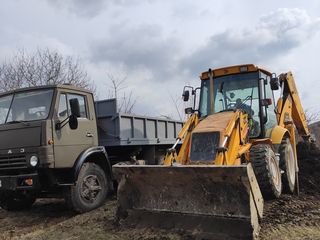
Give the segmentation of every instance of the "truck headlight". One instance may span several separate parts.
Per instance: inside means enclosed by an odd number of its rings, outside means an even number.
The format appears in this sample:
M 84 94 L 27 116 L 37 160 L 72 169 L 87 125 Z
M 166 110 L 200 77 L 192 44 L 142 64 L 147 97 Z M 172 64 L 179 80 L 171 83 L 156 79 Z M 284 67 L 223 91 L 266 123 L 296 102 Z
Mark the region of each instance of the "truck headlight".
M 32 167 L 35 167 L 38 163 L 39 160 L 37 156 L 33 155 L 32 157 L 31 155 L 29 162 Z

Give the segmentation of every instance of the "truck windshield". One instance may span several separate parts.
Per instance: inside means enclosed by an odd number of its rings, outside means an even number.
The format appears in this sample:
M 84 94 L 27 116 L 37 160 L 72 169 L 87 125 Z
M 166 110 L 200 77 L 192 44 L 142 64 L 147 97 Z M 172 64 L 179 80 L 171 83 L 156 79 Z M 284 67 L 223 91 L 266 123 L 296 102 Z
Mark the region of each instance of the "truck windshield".
M 53 94 L 53 89 L 46 89 L 44 90 L 37 90 L 24 92 L 20 92 L 5 96 L 0 97 L 0 124 L 20 122 L 39 120 L 46 119 L 49 113 Z
M 237 109 L 241 109 L 247 112 L 254 121 L 255 125 L 260 122 L 259 117 L 259 95 L 258 86 L 259 72 L 252 72 L 250 73 L 244 73 L 219 77 L 213 79 L 213 100 L 214 104 L 213 108 L 213 112 L 211 112 L 210 103 L 210 80 L 203 80 L 201 88 L 200 105 L 199 107 L 200 117 L 204 117 L 211 114 L 219 112 Z M 251 136 L 260 134 L 259 126 L 256 126 L 256 132 L 251 134 Z

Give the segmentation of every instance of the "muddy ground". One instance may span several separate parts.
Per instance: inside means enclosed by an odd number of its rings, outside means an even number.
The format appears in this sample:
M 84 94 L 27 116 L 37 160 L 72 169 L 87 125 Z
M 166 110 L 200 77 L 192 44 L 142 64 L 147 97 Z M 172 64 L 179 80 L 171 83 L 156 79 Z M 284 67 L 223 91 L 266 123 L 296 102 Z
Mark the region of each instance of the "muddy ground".
M 47 240 L 56 239 L 75 239 L 79 240 L 84 239 L 121 239 L 139 240 L 150 239 L 154 240 L 161 239 L 196 239 L 192 235 L 181 232 L 169 231 L 154 229 L 137 229 L 114 225 L 114 217 L 116 206 L 116 199 L 111 199 L 102 207 L 89 213 L 76 215 L 68 209 L 62 200 L 38 200 L 34 206 L 29 211 L 15 212 L 6 212 L 0 208 L 0 239 L 43 239 Z M 320 239 L 320 158 L 318 153 L 313 153 L 311 157 L 300 160 L 300 187 L 301 192 L 300 196 L 284 195 L 279 199 L 267 202 L 265 205 L 265 216 L 261 224 L 260 239 Z

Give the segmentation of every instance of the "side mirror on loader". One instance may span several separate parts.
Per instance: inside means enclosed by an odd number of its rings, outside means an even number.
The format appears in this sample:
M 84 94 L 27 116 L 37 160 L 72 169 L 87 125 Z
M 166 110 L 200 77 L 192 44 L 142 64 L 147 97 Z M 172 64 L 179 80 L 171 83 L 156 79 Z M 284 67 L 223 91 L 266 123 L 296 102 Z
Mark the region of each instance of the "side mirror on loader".
M 189 99 L 190 94 L 189 90 L 185 90 L 182 95 L 184 103 L 185 101 L 186 103 Z
M 185 108 L 185 114 L 190 114 L 194 113 L 194 109 L 193 111 L 192 107 L 187 107 L 189 108 Z
M 277 75 L 273 74 L 272 73 L 272 77 L 270 81 L 271 89 L 274 90 L 278 90 L 280 85 L 279 78 L 275 76 Z

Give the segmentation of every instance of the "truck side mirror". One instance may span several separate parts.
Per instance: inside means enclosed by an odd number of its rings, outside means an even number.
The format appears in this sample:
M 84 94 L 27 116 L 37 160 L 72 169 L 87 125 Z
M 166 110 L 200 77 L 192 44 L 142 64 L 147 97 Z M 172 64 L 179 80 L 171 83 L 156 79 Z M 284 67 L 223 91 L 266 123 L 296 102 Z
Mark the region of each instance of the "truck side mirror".
M 185 90 L 182 95 L 184 103 L 185 101 L 186 103 L 189 99 L 189 96 L 190 94 L 189 90 Z
M 78 128 L 78 119 L 76 118 L 80 117 L 80 107 L 78 99 L 74 98 L 69 100 L 70 105 L 71 115 L 62 121 L 58 121 L 55 125 L 56 130 L 61 130 L 68 122 L 69 124 L 70 129 L 74 130 Z
M 70 115 L 69 120 L 69 125 L 70 129 L 74 130 L 78 128 L 78 120 L 76 116 L 74 115 Z
M 80 117 L 80 107 L 79 102 L 77 98 L 74 98 L 69 100 L 71 111 L 71 115 L 74 115 L 76 117 Z
M 71 110 L 71 114 L 69 118 L 69 127 L 73 130 L 77 129 L 78 127 L 78 119 L 76 118 L 80 117 L 80 107 L 79 102 L 77 98 L 74 98 L 69 100 Z

